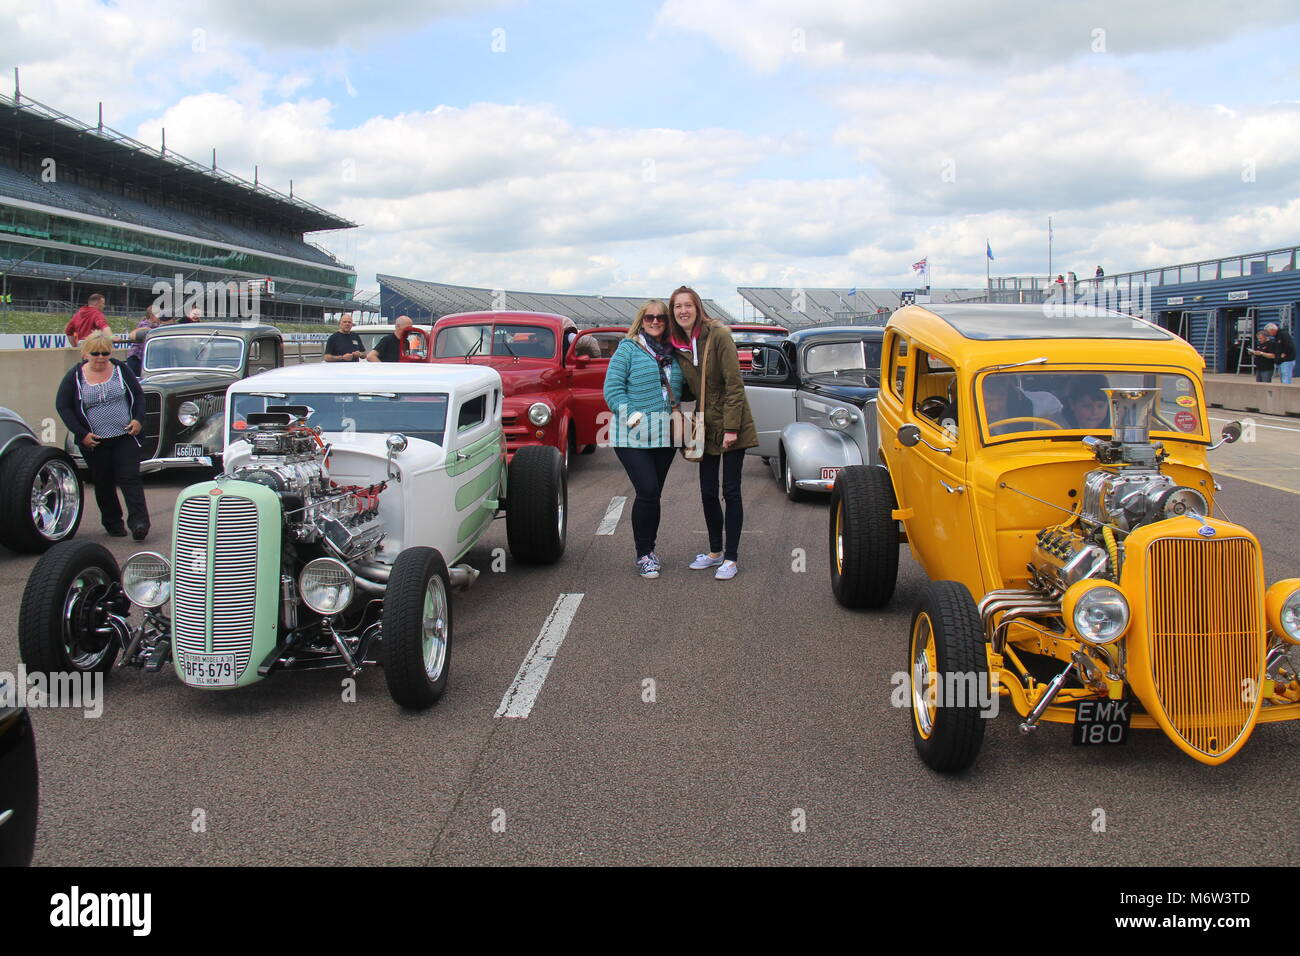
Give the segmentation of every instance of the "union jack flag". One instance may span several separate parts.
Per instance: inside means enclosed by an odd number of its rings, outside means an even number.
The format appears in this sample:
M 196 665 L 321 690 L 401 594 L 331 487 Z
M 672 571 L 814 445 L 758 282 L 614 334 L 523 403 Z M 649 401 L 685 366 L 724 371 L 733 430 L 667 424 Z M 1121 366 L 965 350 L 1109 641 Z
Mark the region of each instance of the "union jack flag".
M 913 270 L 919 272 L 923 271 L 927 268 L 928 262 L 926 257 L 912 265 Z

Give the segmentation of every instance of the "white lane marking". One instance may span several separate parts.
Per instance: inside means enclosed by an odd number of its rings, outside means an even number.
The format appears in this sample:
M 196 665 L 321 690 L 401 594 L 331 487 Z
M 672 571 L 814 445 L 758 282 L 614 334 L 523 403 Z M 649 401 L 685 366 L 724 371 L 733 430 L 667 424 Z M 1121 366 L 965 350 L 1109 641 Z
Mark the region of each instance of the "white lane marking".
M 1255 421 L 1254 427 L 1263 429 L 1278 430 L 1287 432 L 1300 433 L 1300 429 L 1290 428 L 1274 425 L 1265 424 Z M 1251 416 L 1248 412 L 1245 417 L 1236 419 L 1218 418 L 1210 415 L 1210 421 L 1226 422 L 1237 421 L 1243 422 Z
M 616 532 L 617 526 L 627 500 L 626 496 L 614 496 L 611 501 L 595 533 L 599 535 L 612 535 Z
M 544 681 L 582 601 L 584 593 L 561 594 L 524 660 L 513 682 L 504 695 L 495 717 L 527 718 L 542 688 Z

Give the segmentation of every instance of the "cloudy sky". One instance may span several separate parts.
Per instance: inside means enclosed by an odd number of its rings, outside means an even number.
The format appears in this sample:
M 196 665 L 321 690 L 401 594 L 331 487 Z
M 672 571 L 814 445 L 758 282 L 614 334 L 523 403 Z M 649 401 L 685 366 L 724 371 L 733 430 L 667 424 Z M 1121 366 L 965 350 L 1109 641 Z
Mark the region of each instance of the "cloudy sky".
M 1300 5 L 1293 0 L 1100 0 L 1063 4 L 1029 0 L 912 0 L 908 3 L 817 0 L 634 0 L 612 4 L 518 0 L 320 0 L 161 2 L 157 0 L 0 0 L 0 67 L 21 67 L 23 93 L 75 116 L 93 120 L 101 100 L 108 124 L 155 145 L 165 127 L 169 147 L 245 175 L 287 190 L 363 224 L 355 231 L 313 237 L 358 267 L 360 289 L 374 289 L 376 272 L 494 288 L 662 296 L 684 281 L 738 309 L 737 285 L 911 287 L 911 263 L 928 255 L 935 286 L 983 285 L 985 239 L 992 245 L 994 275 L 1047 273 L 1047 217 L 1054 221 L 1053 270 L 1090 275 L 1099 262 L 1110 273 L 1300 243 Z

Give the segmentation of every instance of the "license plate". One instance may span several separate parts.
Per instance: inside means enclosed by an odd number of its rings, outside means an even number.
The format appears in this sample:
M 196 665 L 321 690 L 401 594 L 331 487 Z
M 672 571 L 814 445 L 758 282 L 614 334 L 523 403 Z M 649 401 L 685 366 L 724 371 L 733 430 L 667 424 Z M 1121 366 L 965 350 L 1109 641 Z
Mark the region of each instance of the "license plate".
M 843 466 L 838 466 L 836 467 L 825 467 L 821 468 L 821 480 L 835 481 Z
M 237 680 L 235 654 L 187 654 L 182 656 L 181 661 L 183 680 L 189 684 L 203 686 L 234 686 Z
M 204 457 L 205 453 L 203 444 L 175 444 L 175 457 L 182 458 L 191 458 Z
M 1074 725 L 1073 744 L 1078 745 L 1118 745 L 1126 743 L 1130 724 L 1132 703 L 1128 701 L 1104 700 L 1100 701 L 1082 701 L 1077 704 L 1076 719 Z

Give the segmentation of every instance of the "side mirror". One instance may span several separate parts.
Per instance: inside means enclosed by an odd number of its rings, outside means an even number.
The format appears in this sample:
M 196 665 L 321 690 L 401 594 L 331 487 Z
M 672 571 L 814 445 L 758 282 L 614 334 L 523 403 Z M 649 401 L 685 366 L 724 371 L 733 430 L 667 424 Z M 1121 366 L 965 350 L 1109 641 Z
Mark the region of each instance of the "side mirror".
M 1225 425 L 1221 432 L 1221 440 L 1209 446 L 1208 450 L 1213 450 L 1224 444 L 1229 444 L 1234 443 L 1242 437 L 1243 431 L 1243 427 L 1240 421 L 1232 421 Z
M 913 447 L 920 442 L 920 431 L 919 427 L 913 424 L 907 424 L 900 427 L 897 433 L 897 438 L 900 443 L 907 447 Z
M 388 478 L 401 482 L 401 474 L 395 463 L 396 456 L 405 451 L 408 446 L 408 439 L 403 433 L 393 433 L 388 436 L 385 443 L 388 456 Z
M 789 368 L 785 356 L 778 347 L 767 345 L 754 345 L 751 350 L 750 368 L 742 373 L 742 377 L 750 382 L 780 384 L 785 382 L 789 375 Z
M 590 355 L 580 354 L 575 356 L 574 362 L 577 367 L 583 368 L 591 364 L 591 359 Z

